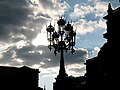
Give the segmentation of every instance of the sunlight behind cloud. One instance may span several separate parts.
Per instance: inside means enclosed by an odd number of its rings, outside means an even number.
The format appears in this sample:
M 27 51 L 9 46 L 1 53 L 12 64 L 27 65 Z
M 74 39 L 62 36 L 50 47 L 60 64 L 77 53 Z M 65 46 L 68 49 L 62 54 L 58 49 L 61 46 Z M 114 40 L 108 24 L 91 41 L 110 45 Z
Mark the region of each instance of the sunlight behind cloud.
M 43 45 L 47 46 L 48 44 L 46 33 L 39 33 L 36 38 L 32 41 L 32 44 L 36 46 L 41 45 Z

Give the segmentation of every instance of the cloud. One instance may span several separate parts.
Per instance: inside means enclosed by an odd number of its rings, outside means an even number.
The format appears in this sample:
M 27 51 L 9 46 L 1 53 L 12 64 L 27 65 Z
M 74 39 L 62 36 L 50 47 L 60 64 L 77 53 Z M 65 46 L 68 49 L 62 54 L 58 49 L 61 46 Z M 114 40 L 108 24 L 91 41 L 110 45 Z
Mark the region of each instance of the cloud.
M 38 7 L 37 7 L 35 12 L 37 16 L 38 15 L 39 16 L 40 15 L 44 16 L 44 15 L 51 18 L 52 19 L 50 20 L 55 19 L 60 15 L 64 15 L 64 13 L 69 7 L 69 5 L 65 2 L 66 1 L 62 2 L 58 0 L 57 1 L 51 0 L 35 0 L 38 1 L 37 5 L 38 3 Z
M 102 2 L 111 3 L 114 8 L 118 7 L 120 4 L 119 0 L 99 0 Z
M 62 2 L 58 1 L 56 3 L 52 1 L 48 0 L 28 0 L 11 0 L 13 1 L 7 0 L 4 0 L 0 1 L 0 29 L 1 27 L 0 34 L 0 42 L 10 43 L 15 42 L 17 42 L 21 40 L 31 41 L 36 37 L 38 33 L 41 33 L 41 31 L 45 24 L 46 23 L 49 21 L 53 20 L 59 17 L 59 15 L 64 14 L 64 11 L 68 9 L 69 7 L 69 6 L 66 2 Z
M 52 50 L 51 52 L 46 46 L 40 46 L 36 47 L 31 44 L 18 48 L 16 47 L 18 46 L 12 46 L 7 48 L 6 51 L 5 50 L 2 54 L 1 52 L 2 58 L 1 56 L 0 63 L 3 64 L 7 64 L 16 66 L 17 65 L 29 65 L 27 66 L 39 65 L 38 67 L 40 66 L 42 68 L 48 68 L 53 67 L 57 66 L 55 67 L 59 66 L 60 55 L 59 57 L 59 55 L 55 56 Z M 82 63 L 86 60 L 84 59 L 87 59 L 87 50 L 83 49 L 76 49 L 76 51 L 73 55 L 70 53 L 71 52 L 65 53 L 65 61 L 66 65 L 68 65 L 76 63 Z
M 87 33 L 90 32 L 92 33 L 93 32 L 98 29 L 102 29 L 104 30 L 106 29 L 106 25 L 104 20 L 103 17 L 104 16 L 106 15 L 107 7 L 107 3 L 105 2 L 100 2 L 96 0 L 97 1 L 91 0 L 93 1 L 88 1 L 88 3 L 79 3 L 74 5 L 74 8 L 72 13 L 71 11 L 70 17 L 73 19 L 75 28 L 77 28 L 77 33 L 82 34 L 82 35 Z
M 77 3 L 74 7 L 74 11 L 75 12 L 71 13 L 71 16 L 77 17 L 84 18 L 85 14 L 92 12 L 94 10 L 93 7 L 92 7 L 89 5 L 87 5 L 87 6 L 83 4 L 84 5 L 78 4 Z
M 71 17 L 75 17 L 84 18 L 85 20 L 85 16 L 89 14 L 92 14 L 103 13 L 107 10 L 106 9 L 108 3 L 106 2 L 100 2 L 96 0 L 97 1 L 93 0 L 88 1 L 86 4 L 86 2 L 84 3 L 79 3 L 75 4 L 73 8 L 73 12 L 71 12 Z M 96 17 L 95 16 L 95 18 L 96 18 Z
M 71 75 L 75 77 L 82 76 L 86 73 L 85 72 L 86 68 L 84 64 L 71 64 L 73 65 L 68 65 L 66 68 L 66 70 L 69 76 L 71 76 Z
M 1 29 L 0 32 L 0 41 L 3 42 L 8 43 L 8 42 L 10 43 L 22 40 L 30 40 L 34 39 L 41 30 L 40 29 L 41 28 L 43 27 L 43 22 L 44 24 L 46 19 L 41 17 L 37 18 L 39 17 L 36 18 L 34 14 L 34 10 L 35 8 L 30 6 L 30 3 L 25 0 L 11 0 L 13 1 L 7 0 L 3 0 L 1 1 L 0 2 L 0 29 Z M 39 27 L 39 30 L 38 28 Z
M 0 29 L 1 27 L 0 34 L 0 40 L 3 41 L 9 41 L 13 34 L 21 34 L 21 30 L 20 32 L 21 28 L 20 30 L 21 27 L 26 25 L 26 21 L 27 22 L 30 20 L 32 20 L 27 16 L 32 15 L 32 11 L 29 7 L 29 4 L 24 0 L 11 0 L 13 1 L 7 0 L 1 0 L 0 3 L 0 22 L 1 20 L 0 25 Z

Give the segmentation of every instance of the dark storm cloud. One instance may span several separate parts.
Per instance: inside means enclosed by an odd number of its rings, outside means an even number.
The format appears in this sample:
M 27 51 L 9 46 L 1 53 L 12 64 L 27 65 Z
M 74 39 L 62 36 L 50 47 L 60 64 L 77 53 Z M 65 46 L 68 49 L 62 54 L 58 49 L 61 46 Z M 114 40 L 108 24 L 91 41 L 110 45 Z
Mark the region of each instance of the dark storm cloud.
M 60 60 L 59 53 L 56 57 L 53 53 L 53 51 L 49 51 L 49 49 L 45 46 L 40 46 L 36 48 L 37 47 L 31 46 L 26 46 L 22 48 L 17 50 L 16 53 L 17 51 L 17 58 L 19 58 L 24 60 L 26 65 L 40 64 L 41 62 L 45 64 L 41 64 L 41 67 L 45 68 L 58 66 L 59 64 L 59 58 Z M 65 62 L 67 65 L 77 63 L 83 63 L 86 58 L 87 54 L 87 52 L 88 51 L 84 50 L 80 49 L 82 50 L 76 50 L 76 51 L 73 55 L 70 53 L 71 52 L 65 53 Z M 36 51 L 33 53 L 28 53 L 31 51 Z M 37 51 L 42 51 L 42 52 L 41 54 Z
M 72 55 L 70 52 L 68 52 L 64 54 L 65 56 L 64 61 L 65 59 L 65 64 L 68 65 L 73 64 L 77 64 L 84 63 L 85 59 L 86 61 L 87 52 L 83 50 L 76 50 L 76 53 Z M 45 56 L 46 56 L 46 59 L 43 60 L 43 61 L 45 64 L 41 66 L 44 68 L 52 67 L 59 66 L 60 56 L 59 54 L 56 56 L 50 53 L 53 53 L 51 52 L 48 53 L 48 51 Z M 50 61 L 48 60 L 47 59 L 50 59 Z
M 60 60 L 59 53 L 56 57 L 53 52 L 54 51 L 50 51 L 46 46 L 40 46 L 36 47 L 30 44 L 21 48 L 17 48 L 16 46 L 12 47 L 8 47 L 10 48 L 6 49 L 6 52 L 2 53 L 3 57 L 0 59 L 0 63 L 5 64 L 16 65 L 17 63 L 12 61 L 15 61 L 13 60 L 19 59 L 23 61 L 24 62 L 18 65 L 26 65 L 31 66 L 35 64 L 41 65 L 42 68 L 47 68 L 52 67 L 59 66 L 59 58 Z M 77 64 L 84 63 L 84 62 L 87 57 L 87 51 L 83 49 L 78 49 L 73 55 L 69 52 L 65 53 L 65 61 L 66 65 L 74 64 L 77 63 Z
M 30 12 L 29 8 L 28 10 L 28 4 L 24 1 L 26 0 L 1 0 L 0 3 L 0 20 L 2 24 L 5 24 L 10 25 L 8 24 L 17 25 L 21 25 L 22 24 L 24 19 L 26 20 L 28 17 L 27 16 Z
M 83 49 L 78 49 L 74 52 L 76 53 L 71 54 L 71 52 L 69 52 L 65 53 L 65 56 L 66 64 L 71 64 L 76 63 L 81 64 L 79 63 L 84 63 L 84 62 L 87 58 L 87 50 Z
M 11 40 L 12 36 L 16 35 L 20 35 L 18 36 L 22 35 L 22 27 L 27 25 L 29 23 L 25 23 L 30 21 L 32 20 L 30 16 L 29 18 L 29 15 L 33 15 L 32 10 L 31 8 L 30 10 L 29 3 L 24 0 L 0 0 L 0 41 L 5 41 L 3 42 Z
M 52 2 L 48 0 L 39 0 L 39 2 L 37 6 L 33 4 L 30 3 L 29 0 L 0 0 L 0 41 L 3 42 L 7 42 L 7 43 L 11 41 L 16 42 L 18 42 L 20 40 L 33 40 L 41 30 L 46 22 L 48 21 L 45 21 L 51 18 L 49 15 L 50 13 L 49 11 L 52 10 L 52 12 L 56 12 L 59 7 L 54 6 L 55 3 Z M 49 13 L 45 13 L 44 11 L 48 11 Z M 38 11 L 35 11 L 36 7 Z M 37 12 L 35 15 L 34 12 Z M 40 6 L 41 8 L 38 7 Z M 31 4 L 31 8 L 30 6 Z

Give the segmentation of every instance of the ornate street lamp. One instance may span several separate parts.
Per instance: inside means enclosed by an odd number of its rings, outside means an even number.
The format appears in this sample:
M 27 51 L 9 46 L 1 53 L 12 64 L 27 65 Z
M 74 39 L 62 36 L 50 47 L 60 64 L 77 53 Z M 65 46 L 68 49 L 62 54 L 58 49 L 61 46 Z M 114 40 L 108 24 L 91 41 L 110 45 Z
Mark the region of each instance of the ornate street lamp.
M 75 51 L 73 47 L 75 46 L 75 42 L 76 32 L 77 31 L 73 30 L 73 26 L 68 22 L 66 24 L 66 22 L 62 17 L 57 21 L 58 27 L 58 31 L 55 30 L 55 27 L 52 26 L 50 22 L 50 25 L 46 28 L 47 32 L 47 38 L 50 43 L 48 46 L 48 47 L 51 51 L 52 47 L 54 48 L 54 53 L 56 56 L 57 52 L 61 54 L 60 61 L 60 67 L 59 76 L 65 76 L 67 75 L 65 71 L 64 64 L 64 56 L 63 54 L 65 50 L 67 52 L 68 50 L 71 51 L 72 55 Z

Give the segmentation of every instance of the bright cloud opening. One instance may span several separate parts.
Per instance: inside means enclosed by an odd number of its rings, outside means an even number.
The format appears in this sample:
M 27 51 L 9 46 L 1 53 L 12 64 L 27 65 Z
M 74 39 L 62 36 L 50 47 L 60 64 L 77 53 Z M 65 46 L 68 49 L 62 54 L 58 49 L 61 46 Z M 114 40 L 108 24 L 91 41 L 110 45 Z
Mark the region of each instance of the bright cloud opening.
M 46 33 L 39 33 L 36 38 L 32 41 L 32 44 L 36 46 L 41 45 L 43 45 L 47 46 L 48 44 Z

